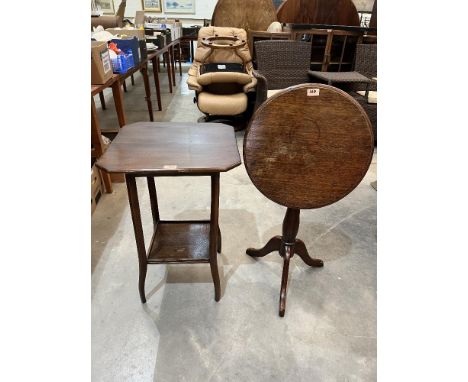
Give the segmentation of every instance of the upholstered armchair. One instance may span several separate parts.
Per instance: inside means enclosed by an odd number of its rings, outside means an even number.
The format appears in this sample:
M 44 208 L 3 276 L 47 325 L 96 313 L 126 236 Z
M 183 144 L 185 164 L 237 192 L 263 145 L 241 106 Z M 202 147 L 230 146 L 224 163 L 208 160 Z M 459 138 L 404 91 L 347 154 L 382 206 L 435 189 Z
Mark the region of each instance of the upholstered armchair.
M 204 27 L 199 30 L 197 48 L 195 52 L 193 64 L 189 70 L 187 83 L 189 88 L 195 91 L 198 108 L 208 116 L 235 116 L 244 113 L 248 106 L 248 98 L 247 94 L 255 91 L 257 81 L 253 76 L 253 67 L 252 60 L 247 43 L 247 34 L 244 29 L 223 27 Z

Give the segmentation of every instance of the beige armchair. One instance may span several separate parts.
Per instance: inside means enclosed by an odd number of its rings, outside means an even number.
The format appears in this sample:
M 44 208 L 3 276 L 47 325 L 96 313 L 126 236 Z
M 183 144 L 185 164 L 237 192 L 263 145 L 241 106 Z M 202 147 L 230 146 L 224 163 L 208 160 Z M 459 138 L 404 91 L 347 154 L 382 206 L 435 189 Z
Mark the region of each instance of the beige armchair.
M 253 67 L 252 60 L 247 43 L 247 34 L 244 29 L 223 27 L 204 27 L 199 30 L 197 47 L 194 57 L 194 61 L 188 73 L 189 77 L 187 81 L 188 87 L 196 92 L 196 100 L 199 110 L 209 116 L 234 116 L 244 113 L 248 106 L 248 98 L 247 94 L 255 91 L 257 81 L 253 76 Z

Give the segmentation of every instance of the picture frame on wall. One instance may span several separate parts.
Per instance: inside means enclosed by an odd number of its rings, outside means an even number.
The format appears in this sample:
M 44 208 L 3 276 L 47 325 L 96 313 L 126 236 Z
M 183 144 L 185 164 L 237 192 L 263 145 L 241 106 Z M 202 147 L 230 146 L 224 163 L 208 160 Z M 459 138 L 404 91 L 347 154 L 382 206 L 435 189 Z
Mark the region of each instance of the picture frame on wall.
M 112 0 L 95 0 L 95 4 L 100 8 L 104 15 L 114 15 L 115 13 L 114 1 Z
M 165 2 L 165 12 L 168 13 L 190 13 L 194 14 L 195 12 L 195 0 L 164 0 Z
M 162 12 L 161 4 L 161 0 L 142 0 L 142 6 L 144 11 L 147 12 Z

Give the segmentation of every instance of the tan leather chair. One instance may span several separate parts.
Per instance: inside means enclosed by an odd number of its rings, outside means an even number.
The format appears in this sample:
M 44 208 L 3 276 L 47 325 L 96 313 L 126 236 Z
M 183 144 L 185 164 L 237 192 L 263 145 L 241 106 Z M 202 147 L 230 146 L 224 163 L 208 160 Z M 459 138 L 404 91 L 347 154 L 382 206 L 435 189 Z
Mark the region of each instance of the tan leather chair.
M 247 110 L 248 104 L 247 93 L 254 92 L 257 81 L 252 75 L 253 67 L 252 60 L 247 43 L 247 34 L 244 29 L 223 27 L 204 27 L 199 30 L 197 47 L 194 57 L 194 61 L 188 73 L 189 77 L 187 81 L 188 87 L 196 92 L 196 99 L 199 110 L 209 116 L 233 116 L 241 114 Z

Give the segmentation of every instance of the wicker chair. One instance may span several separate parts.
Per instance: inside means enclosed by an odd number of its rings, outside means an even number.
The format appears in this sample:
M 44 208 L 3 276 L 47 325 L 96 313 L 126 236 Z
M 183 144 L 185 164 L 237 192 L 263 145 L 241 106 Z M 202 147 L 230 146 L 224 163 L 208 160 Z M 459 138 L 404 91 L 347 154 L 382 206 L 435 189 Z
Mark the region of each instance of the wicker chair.
M 377 70 L 376 66 L 377 46 L 376 44 L 357 44 L 356 49 L 354 71 L 348 72 L 331 72 L 309 71 L 309 75 L 313 78 L 325 81 L 328 85 L 332 85 L 336 83 L 343 83 L 362 84 L 366 85 L 366 90 L 368 90 L 372 81 L 371 78 L 376 76 Z
M 309 71 L 309 75 L 313 78 L 323 81 L 330 85 L 338 86 L 343 85 L 347 86 L 346 90 L 349 91 L 350 95 L 362 106 L 367 113 L 371 122 L 374 132 L 375 145 L 377 141 L 377 107 L 376 100 L 370 103 L 369 91 L 374 93 L 377 88 L 377 82 L 373 79 L 377 77 L 377 44 L 357 44 L 354 67 L 354 71 L 350 72 L 323 72 Z M 356 93 L 360 90 L 362 94 Z
M 286 40 L 255 41 L 257 69 L 253 73 L 257 80 L 257 91 L 255 108 L 257 108 L 270 96 L 282 89 L 295 85 L 309 82 L 308 72 L 310 68 L 310 61 L 311 43 L 307 42 Z

